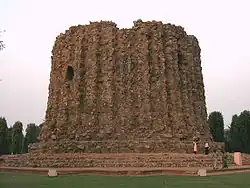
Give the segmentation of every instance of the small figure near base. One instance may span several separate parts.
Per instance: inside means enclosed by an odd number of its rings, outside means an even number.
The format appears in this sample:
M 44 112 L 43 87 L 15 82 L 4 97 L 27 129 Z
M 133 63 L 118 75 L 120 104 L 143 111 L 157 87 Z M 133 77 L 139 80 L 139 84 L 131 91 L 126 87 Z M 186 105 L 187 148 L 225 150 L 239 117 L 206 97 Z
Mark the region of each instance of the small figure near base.
M 209 145 L 206 141 L 205 146 L 205 155 L 208 155 L 209 153 Z
M 194 154 L 197 154 L 198 149 L 197 146 L 197 142 L 195 141 L 193 142 L 194 146 L 193 150 Z

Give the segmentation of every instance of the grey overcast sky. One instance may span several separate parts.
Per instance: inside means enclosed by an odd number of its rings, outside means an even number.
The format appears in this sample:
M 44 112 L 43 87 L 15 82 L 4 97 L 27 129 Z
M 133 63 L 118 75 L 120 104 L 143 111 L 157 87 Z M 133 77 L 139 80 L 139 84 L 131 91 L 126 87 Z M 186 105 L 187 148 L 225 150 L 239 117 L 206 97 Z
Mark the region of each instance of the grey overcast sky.
M 197 0 L 126 0 L 122 1 L 116 0 L 72 0 L 68 1 L 60 0 L 0 0 L 0 30 L 6 30 L 2 38 L 6 45 L 6 49 L 0 52 L 0 77 L 3 81 L 0 82 L 0 116 L 5 116 L 10 127 L 17 119 L 21 121 L 25 124 L 32 122 L 39 124 L 44 119 L 48 94 L 48 89 L 50 68 L 51 52 L 56 36 L 63 32 L 71 26 L 81 24 L 87 24 L 91 21 L 110 20 L 115 21 L 120 28 L 129 27 L 133 26 L 133 21 L 140 18 L 144 21 L 151 20 L 156 20 L 183 26 L 188 34 L 194 35 L 198 38 L 202 52 L 201 53 L 203 71 L 208 112 L 216 110 L 223 113 L 226 124 L 230 123 L 232 115 L 250 108 L 250 21 L 250 0 L 211 0 L 207 1 Z

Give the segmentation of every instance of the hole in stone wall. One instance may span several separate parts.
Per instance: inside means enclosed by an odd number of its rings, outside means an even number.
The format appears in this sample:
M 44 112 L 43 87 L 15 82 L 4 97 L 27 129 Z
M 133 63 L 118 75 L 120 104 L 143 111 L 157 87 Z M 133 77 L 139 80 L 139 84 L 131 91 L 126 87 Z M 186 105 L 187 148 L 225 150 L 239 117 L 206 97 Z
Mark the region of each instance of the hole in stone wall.
M 74 76 L 74 71 L 72 67 L 70 66 L 68 66 L 66 74 L 66 80 L 70 81 L 73 80 Z

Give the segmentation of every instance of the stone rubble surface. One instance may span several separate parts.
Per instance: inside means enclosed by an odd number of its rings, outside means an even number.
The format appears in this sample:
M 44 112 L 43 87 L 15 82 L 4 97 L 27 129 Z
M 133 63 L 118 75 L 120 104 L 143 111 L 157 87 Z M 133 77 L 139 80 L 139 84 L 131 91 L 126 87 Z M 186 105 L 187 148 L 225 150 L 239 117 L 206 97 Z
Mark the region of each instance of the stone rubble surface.
M 4 156 L 0 157 L 0 167 L 22 167 L 45 168 L 118 168 L 122 167 L 127 168 L 170 168 L 193 167 L 213 167 L 214 163 L 214 160 L 211 155 L 205 156 L 207 155 L 196 154 L 198 155 L 190 154 L 185 154 L 181 155 L 177 153 L 164 153 L 166 154 L 158 153 L 140 153 L 102 154 L 82 154 L 78 153 L 72 154 L 67 154 L 30 154 L 14 155 Z M 218 165 L 222 164 L 221 158 L 218 158 Z
M 197 38 L 187 34 L 182 27 L 155 21 L 146 22 L 137 19 L 131 29 L 119 29 L 115 23 L 107 21 L 93 22 L 87 25 L 72 26 L 64 33 L 57 36 L 52 52 L 52 61 L 50 77 L 49 94 L 45 122 L 40 135 L 40 142 L 30 146 L 30 152 L 50 152 L 54 153 L 63 152 L 100 152 L 104 153 L 121 152 L 192 152 L 192 145 L 193 137 L 199 137 L 202 145 L 209 141 L 211 146 L 214 145 L 210 139 L 211 135 L 206 121 L 207 117 L 200 53 L 200 49 Z M 68 80 L 69 68 L 73 69 L 73 80 Z

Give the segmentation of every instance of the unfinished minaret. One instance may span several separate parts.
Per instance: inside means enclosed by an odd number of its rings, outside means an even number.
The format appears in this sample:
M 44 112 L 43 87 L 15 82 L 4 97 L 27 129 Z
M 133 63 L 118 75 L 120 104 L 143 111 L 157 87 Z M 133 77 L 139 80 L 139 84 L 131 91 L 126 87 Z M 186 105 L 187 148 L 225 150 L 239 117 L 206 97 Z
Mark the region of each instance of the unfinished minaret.
M 138 20 L 131 29 L 119 29 L 114 22 L 93 22 L 88 25 L 71 27 L 64 34 L 60 34 L 56 39 L 53 51 L 49 90 L 49 95 L 45 122 L 40 137 L 40 142 L 30 147 L 30 151 L 55 152 L 180 152 L 192 152 L 192 142 L 195 136 L 203 142 L 210 141 L 210 132 L 206 122 L 207 116 L 199 46 L 198 41 L 194 36 L 187 35 L 182 27 L 155 21 L 151 22 L 143 22 Z

